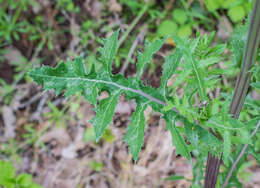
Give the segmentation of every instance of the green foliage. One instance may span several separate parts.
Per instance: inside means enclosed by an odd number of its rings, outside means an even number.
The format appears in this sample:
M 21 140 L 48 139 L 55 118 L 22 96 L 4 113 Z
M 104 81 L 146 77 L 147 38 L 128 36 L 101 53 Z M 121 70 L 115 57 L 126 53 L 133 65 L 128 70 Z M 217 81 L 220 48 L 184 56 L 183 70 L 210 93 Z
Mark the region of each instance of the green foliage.
M 185 177 L 183 176 L 171 176 L 166 178 L 163 180 L 173 181 L 185 179 Z
M 178 27 L 176 23 L 170 20 L 164 20 L 163 23 L 162 21 L 158 27 L 158 31 L 157 31 L 159 36 L 165 36 L 176 33 L 177 29 L 177 27 Z
M 102 100 L 100 101 L 98 106 L 96 110 L 96 115 L 91 121 L 92 124 L 94 125 L 96 137 L 96 141 L 99 141 L 108 125 L 110 124 L 113 118 L 114 112 L 118 99 L 119 95 L 121 94 L 122 90 L 118 89 L 120 90 L 110 93 L 110 97 Z
M 205 4 L 206 6 L 209 11 L 213 11 L 217 10 L 220 6 L 218 1 L 212 0 L 205 0 Z
M 0 175 L 0 184 L 4 186 L 7 186 L 11 187 L 12 182 L 11 182 L 15 175 L 15 171 L 11 163 L 10 162 L 6 162 L 1 160 L 0 163 L 1 174 Z
M 102 170 L 103 166 L 104 166 L 102 162 L 91 161 L 89 164 L 89 167 L 94 170 L 94 171 L 99 172 Z
M 242 121 L 234 119 L 228 116 L 227 106 L 230 102 L 230 97 L 220 95 L 217 99 L 210 101 L 207 91 L 214 90 L 216 85 L 222 84 L 218 78 L 220 74 L 229 74 L 221 69 L 215 68 L 217 63 L 224 60 L 223 53 L 226 48 L 226 44 L 219 44 L 212 46 L 211 44 L 214 37 L 214 33 L 200 37 L 198 33 L 195 39 L 180 38 L 176 36 L 170 36 L 174 41 L 176 45 L 175 50 L 166 57 L 162 69 L 161 86 L 157 90 L 149 86 L 144 86 L 140 79 L 145 70 L 147 64 L 151 62 L 154 54 L 162 47 L 168 37 L 151 41 L 153 42 L 146 41 L 144 51 L 138 53 L 137 60 L 137 76 L 126 78 L 120 74 L 112 75 L 112 65 L 116 55 L 118 47 L 118 39 L 119 31 L 115 31 L 109 38 L 103 40 L 103 46 L 99 51 L 101 55 L 99 60 L 102 65 L 101 67 L 94 66 L 89 70 L 85 70 L 83 57 L 77 57 L 73 60 L 69 60 L 65 63 L 61 62 L 54 68 L 44 66 L 40 68 L 35 68 L 28 73 L 31 78 L 47 90 L 54 89 L 57 95 L 64 91 L 67 98 L 77 93 L 81 93 L 89 102 L 95 106 L 96 115 L 91 121 L 95 130 L 88 128 L 85 133 L 84 136 L 86 142 L 93 141 L 95 132 L 96 141 L 99 141 L 106 132 L 109 125 L 112 121 L 115 109 L 120 95 L 124 94 L 128 100 L 135 99 L 137 106 L 135 111 L 132 115 L 124 140 L 127 144 L 135 162 L 137 161 L 142 147 L 145 131 L 145 119 L 144 112 L 147 106 L 151 106 L 153 110 L 162 114 L 162 118 L 166 119 L 166 129 L 169 130 L 172 136 L 172 142 L 176 149 L 176 153 L 181 155 L 190 160 L 192 154 L 197 157 L 197 161 L 194 167 L 194 172 L 199 172 L 196 176 L 200 181 L 203 176 L 203 164 L 205 159 L 209 152 L 216 156 L 220 156 L 221 152 L 224 152 L 224 162 L 227 166 L 231 164 L 230 161 L 233 157 L 232 149 L 235 144 L 252 144 L 249 133 L 252 128 L 246 126 Z M 100 93 L 105 91 L 110 95 L 106 98 L 98 101 L 97 99 Z M 173 86 L 168 86 L 167 83 L 174 75 L 178 75 L 175 79 Z M 180 86 L 184 91 L 182 99 L 176 94 Z M 218 138 L 210 133 L 208 129 L 212 129 L 217 134 Z M 175 122 L 180 122 L 184 126 L 177 126 Z M 238 52 L 236 58 L 240 57 Z M 199 104 L 195 101 L 199 99 Z M 235 42 L 236 37 L 232 38 Z
M 144 111 L 147 105 L 146 103 L 142 104 L 138 104 L 138 105 L 135 112 L 133 114 L 131 118 L 131 122 L 127 129 L 127 131 L 124 141 L 127 142 L 130 148 L 130 151 L 135 161 L 137 161 L 139 154 L 140 151 L 143 144 L 143 140 L 145 129 L 145 122 Z
M 260 82 L 254 82 L 256 83 L 252 83 L 251 86 L 259 90 L 260 90 Z
M 146 41 L 145 47 L 146 45 L 145 51 L 143 53 L 139 52 L 138 54 L 137 71 L 138 69 L 137 75 L 137 79 L 140 79 L 141 76 L 144 71 L 145 68 L 147 63 L 149 63 L 152 59 L 153 55 L 160 49 L 165 42 L 166 38 L 162 38 L 164 39 L 158 39 L 150 43 L 149 41 Z
M 15 176 L 15 170 L 12 164 L 12 163 L 0 160 L 0 187 L 1 185 L 4 186 L 6 188 L 14 188 L 18 187 L 23 188 L 41 188 L 41 186 L 37 184 L 35 184 L 32 180 L 32 176 L 29 174 L 23 174 L 25 173 L 20 174 L 17 176 Z
M 177 36 L 178 34 L 178 36 L 183 38 L 184 37 L 190 36 L 192 33 L 192 29 L 190 25 L 184 25 L 182 26 L 178 29 Z
M 235 7 L 234 7 L 230 9 L 229 8 L 228 14 L 232 21 L 234 22 L 238 22 L 242 20 L 245 16 L 246 14 L 244 8 L 241 6 L 237 6 Z
M 29 5 L 30 6 L 37 6 L 37 2 L 32 0 L 22 0 L 18 1 L 14 0 L 9 0 L 11 1 L 0 2 L 1 9 L 0 10 L 0 41 L 3 42 L 11 43 L 14 37 L 15 40 L 19 40 L 20 38 L 19 34 L 22 33 L 29 32 L 29 24 L 27 20 L 25 19 L 18 19 L 23 16 L 21 16 L 23 12 L 27 11 Z M 12 12 L 12 16 L 11 16 L 7 13 L 8 9 Z
M 108 39 L 104 39 L 103 41 L 104 47 L 100 49 L 101 54 L 101 58 L 100 59 L 103 64 L 105 66 L 106 72 L 104 73 L 111 74 L 113 60 L 114 60 L 115 55 L 117 51 L 118 41 L 117 42 L 118 38 L 119 30 L 118 31 L 113 33 Z
M 86 65 L 81 57 L 61 63 L 55 68 L 43 67 L 32 70 L 29 74 L 36 82 L 43 85 L 45 90 L 54 89 L 57 95 L 65 91 L 66 99 L 77 93 L 82 93 L 86 99 L 95 107 L 96 115 L 91 121 L 94 127 L 85 129 L 84 142 L 93 142 L 101 139 L 107 142 L 113 142 L 114 138 L 112 131 L 108 128 L 111 123 L 119 96 L 123 94 L 128 99 L 135 99 L 137 104 L 136 109 L 132 115 L 124 140 L 127 144 L 135 162 L 137 161 L 142 147 L 146 124 L 143 111 L 150 105 L 154 111 L 161 113 L 167 124 L 166 128 L 172 134 L 172 142 L 176 149 L 176 153 L 190 159 L 191 155 L 196 157 L 196 162 L 193 169 L 194 177 L 193 187 L 200 186 L 198 182 L 202 180 L 205 160 L 208 151 L 217 156 L 224 151 L 223 160 L 226 168 L 224 168 L 225 174 L 237 155 L 241 148 L 236 146 L 240 144 L 250 144 L 250 149 L 247 154 L 251 154 L 259 163 L 260 133 L 256 134 L 255 138 L 251 139 L 249 134 L 253 129 L 256 123 L 250 121 L 256 120 L 259 115 L 260 104 L 248 95 L 239 120 L 227 116 L 228 107 L 224 101 L 230 102 L 232 83 L 224 86 L 221 81 L 221 76 L 230 78 L 235 75 L 241 63 L 249 25 L 236 27 L 230 41 L 233 58 L 233 63 L 223 53 L 226 48 L 226 44 L 217 44 L 212 47 L 212 42 L 214 35 L 200 37 L 197 35 L 195 39 L 187 39 L 201 24 L 208 30 L 214 28 L 217 22 L 211 18 L 213 14 L 218 19 L 225 11 L 233 23 L 241 22 L 251 9 L 252 1 L 244 0 L 207 0 L 203 2 L 208 11 L 196 1 L 190 4 L 182 0 L 183 7 L 173 8 L 171 13 L 160 8 L 151 6 L 143 12 L 148 16 L 143 16 L 142 21 L 147 23 L 149 28 L 157 29 L 156 21 L 163 20 L 158 27 L 157 34 L 162 38 L 146 42 L 144 51 L 138 52 L 137 61 L 137 76 L 126 78 L 121 75 L 112 75 L 112 64 L 120 65 L 121 60 L 127 57 L 129 49 L 137 31 L 133 30 L 133 38 L 124 42 L 124 48 L 118 48 L 118 41 L 119 31 L 115 32 L 107 39 L 103 40 L 103 47 L 99 51 L 101 55 L 98 61 L 95 56 L 96 50 L 92 52 L 87 51 Z M 80 40 L 79 49 L 90 50 L 98 40 L 95 35 L 101 30 L 101 35 L 112 30 L 116 25 L 104 26 L 103 11 L 100 19 L 83 21 L 85 17 L 78 17 L 77 13 L 80 9 L 73 0 L 57 0 L 57 5 L 47 8 L 53 11 L 55 20 L 45 20 L 44 10 L 37 14 L 37 1 L 31 0 L 12 0 L 6 1 L 0 0 L 0 42 L 5 46 L 15 40 L 31 43 L 33 48 L 37 45 L 37 52 L 45 48 L 56 55 L 60 50 L 55 47 L 54 42 L 64 41 L 62 37 L 56 40 L 58 35 L 65 32 L 62 27 L 70 24 L 62 24 L 69 14 L 76 16 L 76 25 L 80 25 L 78 36 Z M 141 78 L 148 64 L 152 63 L 153 56 L 163 45 L 169 36 L 174 39 L 175 47 L 164 59 L 160 88 L 158 89 L 143 85 Z M 25 134 L 21 137 L 27 140 L 20 145 L 15 139 L 11 139 L 7 144 L 3 144 L 1 153 L 17 157 L 17 151 L 22 149 L 22 145 L 33 144 L 34 147 L 42 133 L 37 132 L 33 127 L 33 123 L 25 126 Z M 143 1 L 119 0 L 124 10 L 122 11 L 123 21 L 131 21 L 144 7 Z M 43 115 L 57 125 L 65 125 L 71 118 L 66 115 L 66 110 L 74 105 L 60 109 L 48 101 L 51 111 Z M 31 182 L 31 176 L 24 174 L 18 176 L 7 174 L 10 172 L 0 170 L 0 183 L 5 173 L 12 179 L 10 186 L 14 182 L 27 188 Z M 4 103 L 11 103 L 11 92 L 15 89 L 15 85 L 9 85 L 0 79 L 0 98 L 5 97 Z M 250 85 L 259 93 L 260 88 L 259 65 L 251 70 L 253 81 Z M 28 59 L 22 59 L 18 62 L 10 63 L 15 66 L 15 72 L 24 72 L 30 67 Z M 102 170 L 103 164 L 93 161 L 89 166 L 96 171 Z M 212 100 L 208 94 L 214 93 L 216 88 L 220 88 L 221 92 L 220 96 Z M 244 157 L 235 173 L 242 176 L 243 164 L 247 159 Z M 235 174 L 230 185 L 242 186 Z M 108 98 L 98 100 L 98 96 L 104 91 L 110 94 Z M 27 10 L 37 15 L 28 21 Z M 179 176 L 172 176 L 167 180 L 175 180 L 183 178 Z M 218 139 L 210 133 L 209 128 L 217 133 Z M 183 89 L 184 95 L 180 97 L 177 92 Z M 217 68 L 220 61 L 226 68 Z M 9 163 L 8 168 L 14 175 L 14 170 Z M 16 83 L 24 77 L 22 73 L 19 79 L 14 78 Z M 130 14 L 124 16 L 125 7 Z M 174 85 L 169 85 L 170 81 L 174 81 Z M 74 23 L 70 22 L 71 30 Z M 129 60 L 134 63 L 135 58 Z M 120 54 L 116 56 L 118 49 Z M 39 57 L 37 53 L 33 57 Z M 29 52 L 26 56 L 31 56 Z
M 175 144 L 176 148 L 176 153 L 179 154 L 180 154 L 188 159 L 192 159 L 191 158 L 190 152 L 187 145 L 176 127 L 175 122 L 176 119 L 173 113 L 168 112 L 165 118 L 167 126 L 167 128 L 170 132 L 172 136 L 172 141 L 174 146 Z
M 148 86 L 143 86 L 139 79 L 145 68 L 145 65 L 152 60 L 152 55 L 158 51 L 165 41 L 165 38 L 151 42 L 146 42 L 146 48 L 143 53 L 139 52 L 137 68 L 138 72 L 136 78 L 130 78 L 126 79 L 120 75 L 111 75 L 111 69 L 112 63 L 116 52 L 118 31 L 109 36 L 109 38 L 104 40 L 104 47 L 100 49 L 101 56 L 100 60 L 103 66 L 97 73 L 94 68 L 87 74 L 84 68 L 82 58 L 77 58 L 73 61 L 69 60 L 66 64 L 62 62 L 55 68 L 51 68 L 43 66 L 42 68 L 37 68 L 29 72 L 29 74 L 33 79 L 36 82 L 43 85 L 44 89 L 55 89 L 58 96 L 65 88 L 65 96 L 68 97 L 77 92 L 82 92 L 86 99 L 96 106 L 95 110 L 97 114 L 91 121 L 94 126 L 96 138 L 97 142 L 101 138 L 108 125 L 111 123 L 115 108 L 119 95 L 124 93 L 128 99 L 134 98 L 137 102 L 137 107 L 136 111 L 133 115 L 124 140 L 129 144 L 130 151 L 136 161 L 143 143 L 144 129 L 145 122 L 143 112 L 148 103 L 155 111 L 163 112 L 162 107 L 166 104 L 163 99 L 168 99 L 169 95 L 166 84 L 174 72 L 182 56 L 182 49 L 176 49 L 175 53 L 166 58 L 166 62 L 163 68 L 162 88 L 158 91 Z M 176 138 L 173 138 L 173 142 L 177 148 L 178 152 L 189 159 L 190 155 L 186 145 L 181 135 L 175 127 L 168 125 L 168 128 Z M 100 92 L 105 90 L 109 93 L 109 97 L 101 100 L 97 104 L 97 98 Z M 170 112 L 180 120 L 185 121 L 185 118 L 176 114 L 176 112 Z M 210 133 L 206 131 L 201 136 L 211 138 Z M 187 131 L 193 127 L 193 124 L 186 127 Z M 199 134 L 202 132 L 197 132 L 194 134 Z M 218 142 L 213 142 L 218 145 Z M 185 124 L 188 123 L 187 119 Z M 178 40 L 183 42 L 181 39 Z
M 247 34 L 248 32 L 249 22 L 247 21 L 245 25 L 238 25 L 235 29 L 230 39 L 230 43 L 233 57 L 234 57 L 234 61 L 239 65 L 241 64 L 245 45 L 246 45 Z
M 185 11 L 181 9 L 174 9 L 173 14 L 173 19 L 178 23 L 182 25 L 185 24 L 188 19 L 188 18 Z
M 241 22 L 245 17 L 251 10 L 252 5 L 253 1 L 243 0 L 238 1 L 236 0 L 205 0 L 205 4 L 207 9 L 212 12 L 216 15 L 218 15 L 216 11 L 222 9 L 227 9 L 228 11 L 228 15 L 231 20 L 236 23 Z
M 175 72 L 178 67 L 180 61 L 182 56 L 183 56 L 183 52 L 178 48 L 176 48 L 174 53 L 171 54 L 165 58 L 165 63 L 163 65 L 163 70 L 164 70 L 162 74 L 161 81 L 161 85 L 160 90 L 161 88 L 164 97 L 166 100 L 166 95 L 168 92 L 167 82 Z
M 227 130 L 224 131 L 223 141 L 224 139 L 223 148 L 224 146 L 223 151 L 223 160 L 226 165 L 228 161 L 228 159 L 229 155 L 230 157 L 231 147 L 231 136 L 229 131 Z
M 176 35 L 182 38 L 190 36 L 192 33 L 192 26 L 195 26 L 194 22 L 196 22 L 188 12 L 189 11 L 180 8 L 176 8 L 172 13 L 172 19 L 173 20 L 169 19 L 162 21 L 158 27 L 157 33 L 159 36 Z
M 77 12 L 79 11 L 79 7 L 75 7 L 75 6 L 72 0 L 57 0 L 57 4 L 59 8 L 60 6 L 60 8 L 64 9 L 69 12 Z

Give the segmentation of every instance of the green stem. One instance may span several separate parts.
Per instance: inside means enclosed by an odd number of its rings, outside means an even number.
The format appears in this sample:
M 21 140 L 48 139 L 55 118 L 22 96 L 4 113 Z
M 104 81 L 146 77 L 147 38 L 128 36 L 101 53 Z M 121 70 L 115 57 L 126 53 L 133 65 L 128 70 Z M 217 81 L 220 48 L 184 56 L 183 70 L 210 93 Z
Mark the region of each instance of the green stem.
M 118 49 L 126 39 L 127 38 L 129 34 L 133 29 L 136 25 L 147 10 L 150 4 L 151 3 L 146 3 L 145 5 L 138 14 L 137 16 L 130 25 L 126 31 L 126 33 L 125 31 L 123 35 L 119 40 L 118 45 Z
M 246 46 L 244 51 L 241 71 L 236 83 L 235 89 L 229 111 L 229 113 L 233 115 L 234 118 L 238 118 L 245 100 L 249 86 L 250 78 L 250 70 L 252 66 L 256 61 L 257 50 L 260 40 L 260 13 L 259 15 L 260 7 L 260 0 L 255 0 L 254 9 L 252 13 Z M 221 158 L 216 158 L 209 153 L 206 169 L 206 175 L 204 186 L 204 188 L 215 188 L 219 171 L 220 164 Z M 228 179 L 224 185 L 228 183 Z
M 249 86 L 250 78 L 250 70 L 255 63 L 257 54 L 258 47 L 260 40 L 260 13 L 259 15 L 260 7 L 260 0 L 255 0 L 254 9 L 251 18 L 250 26 L 248 34 L 246 46 L 244 50 L 243 58 L 242 63 L 242 68 L 239 76 L 236 83 L 235 89 L 230 107 L 230 109 L 229 113 L 233 115 L 235 117 L 233 118 L 238 118 L 239 115 L 245 100 Z

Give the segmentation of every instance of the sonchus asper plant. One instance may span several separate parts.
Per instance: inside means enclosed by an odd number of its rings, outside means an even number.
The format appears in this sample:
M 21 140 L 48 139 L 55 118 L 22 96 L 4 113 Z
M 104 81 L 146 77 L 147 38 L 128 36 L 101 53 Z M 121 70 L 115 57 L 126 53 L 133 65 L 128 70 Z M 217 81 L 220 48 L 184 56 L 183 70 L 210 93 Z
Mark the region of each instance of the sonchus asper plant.
M 194 39 L 180 38 L 176 36 L 170 36 L 174 41 L 176 45 L 174 51 L 164 58 L 164 62 L 161 79 L 161 85 L 158 89 L 142 84 L 141 77 L 146 67 L 152 60 L 153 56 L 163 45 L 168 37 L 157 39 L 151 42 L 146 41 L 144 51 L 138 53 L 137 60 L 137 73 L 135 77 L 130 77 L 126 78 L 120 74 L 112 74 L 112 64 L 117 52 L 119 31 L 115 31 L 109 38 L 103 40 L 103 46 L 100 50 L 100 62 L 103 66 L 92 66 L 91 70 L 85 70 L 83 57 L 77 57 L 73 60 L 59 63 L 55 68 L 44 66 L 31 70 L 28 74 L 35 82 L 42 85 L 45 90 L 55 89 L 57 95 L 65 90 L 65 96 L 69 97 L 78 92 L 82 93 L 87 101 L 88 101 L 95 107 L 96 115 L 91 121 L 94 127 L 96 138 L 98 142 L 112 121 L 115 109 L 120 95 L 124 94 L 128 100 L 134 99 L 137 105 L 135 110 L 131 117 L 124 140 L 127 144 L 135 162 L 137 161 L 142 148 L 146 125 L 144 112 L 148 106 L 152 107 L 153 111 L 161 113 L 161 117 L 166 120 L 166 129 L 169 130 L 172 136 L 172 142 L 176 149 L 176 154 L 179 154 L 191 161 L 191 156 L 197 157 L 194 166 L 194 170 L 193 187 L 201 187 L 205 169 L 205 162 L 208 156 L 208 153 L 216 158 L 220 158 L 223 152 L 223 159 L 226 169 L 230 166 L 234 157 L 231 152 L 234 146 L 240 144 L 254 144 L 250 136 L 250 132 L 253 128 L 238 120 L 229 115 L 227 106 L 231 100 L 231 95 L 220 95 L 219 100 L 211 100 L 207 92 L 214 90 L 216 86 L 221 84 L 220 74 L 229 74 L 229 72 L 218 68 L 213 68 L 217 63 L 223 60 L 223 53 L 226 48 L 226 44 L 221 44 L 213 46 L 211 44 L 214 37 L 214 33 L 200 37 L 199 35 Z M 183 97 L 181 98 L 175 93 L 178 87 L 174 84 L 181 85 L 185 88 Z M 178 75 L 176 81 L 172 86 L 168 87 L 167 82 L 174 74 Z M 109 93 L 109 97 L 98 101 L 98 97 L 103 90 Z M 182 122 L 182 126 L 177 126 L 175 122 Z M 222 184 L 224 180 L 220 178 L 218 185 Z M 260 118 L 256 116 L 251 124 Z M 199 97 L 199 102 L 194 99 Z M 181 71 L 176 68 L 181 67 Z M 221 102 L 224 98 L 225 102 Z

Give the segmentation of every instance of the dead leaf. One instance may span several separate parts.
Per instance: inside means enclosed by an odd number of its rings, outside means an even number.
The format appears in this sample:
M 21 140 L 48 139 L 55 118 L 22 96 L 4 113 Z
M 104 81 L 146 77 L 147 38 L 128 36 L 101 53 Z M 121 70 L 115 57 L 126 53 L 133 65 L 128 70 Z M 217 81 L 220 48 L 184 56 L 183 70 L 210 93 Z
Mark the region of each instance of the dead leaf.
M 97 19 L 99 19 L 101 15 L 101 11 L 103 7 L 102 3 L 98 1 L 86 0 L 85 1 L 84 6 L 89 14 L 93 17 Z
M 39 143 L 42 142 L 50 142 L 52 140 L 56 140 L 61 146 L 65 146 L 69 144 L 71 140 L 70 137 L 64 128 L 61 127 L 57 128 L 56 127 L 54 128 L 42 136 L 38 141 Z
M 117 1 L 118 0 L 109 0 L 108 4 L 109 10 L 109 11 L 113 12 L 118 13 L 122 11 L 122 7 L 121 6 Z

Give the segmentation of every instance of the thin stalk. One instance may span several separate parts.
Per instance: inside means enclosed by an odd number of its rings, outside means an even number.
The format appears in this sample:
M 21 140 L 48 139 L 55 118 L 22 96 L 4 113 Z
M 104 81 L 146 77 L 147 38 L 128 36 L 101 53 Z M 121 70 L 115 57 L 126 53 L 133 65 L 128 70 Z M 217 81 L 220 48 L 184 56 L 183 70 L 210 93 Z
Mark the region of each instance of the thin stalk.
M 237 79 L 235 89 L 230 106 L 229 112 L 234 118 L 238 118 L 245 100 L 248 91 L 250 79 L 250 70 L 252 66 L 256 61 L 257 50 L 260 40 L 260 13 L 259 15 L 260 7 L 260 0 L 255 0 L 254 7 L 251 17 L 249 30 L 247 38 L 246 46 L 244 50 L 242 66 L 239 77 Z M 204 188 L 215 188 L 217 180 L 219 168 L 220 166 L 221 158 L 216 158 L 209 153 L 206 169 Z
M 245 144 L 242 149 L 239 155 L 236 160 L 233 164 L 228 174 L 222 187 L 223 188 L 225 188 L 226 187 L 233 172 L 240 159 L 241 159 L 245 152 L 248 146 L 248 144 Z M 251 134 L 250 136 L 251 138 L 255 135 L 257 131 L 260 126 L 260 122 L 259 120 L 254 130 Z
M 121 46 L 128 36 L 129 34 L 133 29 L 142 17 L 147 10 L 150 5 L 150 3 L 146 3 L 145 5 L 138 14 L 137 16 L 130 25 L 126 31 L 126 33 L 125 31 L 123 35 L 119 40 L 118 45 L 118 49 Z
M 246 46 L 244 50 L 243 59 L 243 63 L 241 71 L 236 83 L 235 90 L 230 107 L 230 109 L 229 113 L 233 115 L 234 118 L 238 118 L 239 115 L 245 100 L 249 86 L 250 78 L 250 72 L 249 72 L 252 66 L 256 61 L 257 51 L 260 40 L 260 13 L 259 15 L 260 7 L 260 0 L 255 0 L 254 9 L 251 17 L 250 26 L 248 34 Z

